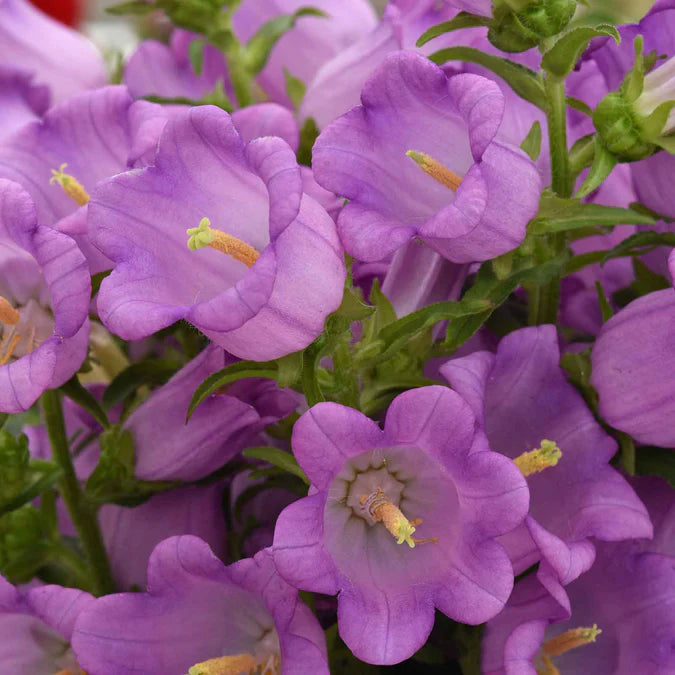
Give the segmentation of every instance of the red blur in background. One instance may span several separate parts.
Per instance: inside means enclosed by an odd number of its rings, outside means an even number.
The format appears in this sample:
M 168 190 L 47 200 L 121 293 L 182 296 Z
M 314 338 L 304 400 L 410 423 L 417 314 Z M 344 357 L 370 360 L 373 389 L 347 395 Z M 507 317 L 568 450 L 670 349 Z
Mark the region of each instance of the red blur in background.
M 31 0 L 32 3 L 46 13 L 58 20 L 70 26 L 76 26 L 82 17 L 83 11 L 84 0 Z

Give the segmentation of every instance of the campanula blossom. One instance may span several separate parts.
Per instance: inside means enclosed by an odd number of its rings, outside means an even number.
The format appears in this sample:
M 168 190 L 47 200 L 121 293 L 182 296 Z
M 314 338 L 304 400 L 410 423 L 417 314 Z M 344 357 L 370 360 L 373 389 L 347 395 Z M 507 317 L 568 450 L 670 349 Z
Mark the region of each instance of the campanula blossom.
M 65 235 L 39 223 L 35 206 L 30 196 L 19 184 L 0 178 L 0 316 L 1 337 L 0 342 L 0 411 L 14 413 L 27 410 L 46 389 L 58 387 L 69 379 L 80 367 L 86 355 L 89 330 L 88 312 L 91 290 L 91 284 L 86 260 L 73 240 Z
M 89 233 L 95 245 L 116 264 L 112 274 L 102 282 L 98 298 L 99 315 L 108 328 L 125 339 L 139 339 L 184 318 L 237 357 L 263 360 L 278 357 L 305 347 L 321 332 L 325 317 L 339 306 L 346 272 L 342 252 L 332 219 L 318 203 L 303 193 L 301 173 L 292 150 L 280 137 L 264 137 L 245 143 L 234 127 L 230 115 L 217 108 L 206 106 L 183 111 L 168 122 L 160 142 L 155 165 L 139 172 L 123 173 L 99 184 L 89 208 Z
M 100 675 L 131 675 L 140 671 L 152 675 L 210 675 L 214 673 L 238 673 L 259 670 L 275 675 L 328 675 L 324 633 L 314 615 L 299 599 L 297 591 L 282 580 L 276 571 L 270 549 L 225 567 L 204 542 L 194 536 L 168 538 L 153 551 L 148 566 L 148 589 L 146 593 L 126 593 L 102 597 L 78 617 L 71 644 L 84 671 Z
M 591 565 L 594 557 L 593 539 L 609 541 L 651 536 L 652 529 L 646 510 L 624 478 L 608 462 L 617 451 L 617 444 L 598 424 L 581 396 L 567 380 L 559 365 L 560 355 L 555 327 L 547 325 L 516 330 L 501 340 L 496 353 L 477 352 L 466 357 L 449 361 L 441 370 L 452 386 L 470 402 L 492 448 L 514 460 L 526 477 L 531 496 L 530 511 L 522 526 L 502 539 L 518 575 L 540 560 L 539 575 L 551 592 L 562 592 L 559 587 L 570 582 Z
M 333 122 L 321 133 L 314 147 L 313 166 L 318 183 L 327 189 L 350 200 L 338 218 L 339 233 L 347 251 L 356 258 L 366 262 L 384 259 L 413 238 L 419 238 L 452 262 L 471 262 L 489 259 L 517 247 L 524 237 L 526 224 L 537 210 L 540 188 L 540 178 L 531 160 L 518 148 L 496 140 L 503 114 L 504 98 L 496 84 L 480 76 L 465 74 L 447 77 L 443 70 L 413 51 L 392 53 L 368 80 L 361 94 L 362 104 Z
M 462 623 L 478 624 L 500 612 L 512 589 L 513 573 L 506 553 L 495 538 L 519 526 L 527 512 L 528 494 L 524 479 L 513 463 L 488 448 L 467 401 L 446 387 L 434 386 L 409 391 L 397 397 L 389 408 L 383 430 L 358 411 L 333 403 L 319 403 L 304 414 L 294 426 L 292 441 L 295 457 L 311 481 L 309 496 L 289 505 L 277 519 L 273 546 L 275 561 L 282 576 L 297 588 L 338 596 L 338 627 L 342 638 L 358 659 L 377 664 L 393 664 L 408 658 L 424 644 L 433 626 L 435 608 Z

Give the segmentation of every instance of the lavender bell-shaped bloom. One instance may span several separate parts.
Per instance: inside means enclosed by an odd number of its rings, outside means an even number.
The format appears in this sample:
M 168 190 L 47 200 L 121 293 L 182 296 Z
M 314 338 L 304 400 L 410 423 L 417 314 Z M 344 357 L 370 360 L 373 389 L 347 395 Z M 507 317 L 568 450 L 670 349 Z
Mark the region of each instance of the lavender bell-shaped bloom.
M 308 410 L 295 424 L 292 441 L 295 456 L 311 482 L 310 495 L 288 506 L 277 519 L 273 546 L 275 561 L 281 575 L 297 588 L 338 596 L 338 624 L 341 637 L 358 658 L 371 663 L 392 664 L 408 658 L 424 644 L 432 628 L 435 608 L 459 622 L 478 624 L 499 613 L 511 591 L 514 576 L 506 552 L 494 539 L 520 525 L 528 509 L 528 492 L 522 475 L 510 461 L 489 449 L 476 428 L 474 415 L 466 401 L 446 387 L 436 386 L 411 390 L 395 398 L 387 414 L 384 430 L 358 411 L 333 403 L 321 403 Z
M 0 145 L 0 176 L 20 183 L 29 193 L 35 202 L 40 222 L 73 236 L 89 260 L 92 274 L 107 269 L 112 264 L 90 245 L 87 232 L 87 207 L 92 190 L 99 181 L 128 169 L 146 165 L 153 159 L 160 133 L 166 121 L 166 114 L 161 107 L 144 101 L 133 102 L 125 87 L 111 86 L 76 96 L 50 110 L 42 119 L 25 126 Z
M 79 668 L 69 644 L 75 622 L 80 613 L 95 601 L 91 595 L 79 590 L 52 585 L 34 587 L 24 592 L 20 591 L 0 576 L 0 635 L 4 636 L 0 643 L 0 671 L 14 675 L 52 675 L 57 672 L 66 675 L 77 675 L 82 672 Z
M 40 118 L 46 111 L 49 106 L 49 91 L 46 86 L 34 84 L 32 74 L 27 71 L 13 68 L 2 65 L 0 69 L 0 112 L 3 121 L 0 130 L 0 141 L 4 141 L 9 136 L 26 123 Z
M 37 9 L 27 0 L 0 0 L 0 62 L 14 64 L 34 74 L 36 83 L 49 86 L 52 96 L 52 103 L 57 103 L 85 90 L 102 86 L 107 82 L 106 68 L 102 57 L 91 43 L 79 33 L 50 18 Z
M 91 675 L 130 675 L 141 672 L 150 675 L 208 675 L 212 673 L 256 672 L 257 668 L 271 675 L 328 675 L 324 634 L 314 615 L 298 598 L 298 593 L 277 574 L 270 549 L 226 567 L 216 558 L 206 544 L 196 537 L 184 536 L 164 540 L 153 552 L 148 567 L 148 592 L 111 595 L 101 598 L 81 613 L 75 626 L 72 643 L 80 665 Z
M 522 526 L 502 539 L 518 575 L 540 560 L 539 577 L 552 594 L 563 595 L 560 585 L 569 583 L 592 564 L 595 548 L 590 538 L 608 541 L 651 536 L 651 526 L 646 510 L 624 478 L 608 464 L 618 445 L 598 424 L 581 396 L 567 380 L 559 366 L 560 354 L 554 325 L 519 329 L 501 340 L 496 354 L 480 352 L 448 362 L 441 370 L 453 388 L 469 401 L 491 448 L 513 459 L 526 477 L 531 495 L 530 512 Z
M 86 260 L 72 239 L 38 222 L 35 206 L 29 195 L 16 183 L 0 178 L 0 326 L 2 333 L 0 344 L 0 412 L 15 413 L 27 410 L 46 389 L 60 386 L 78 370 L 86 355 L 89 330 L 88 314 L 91 286 Z
M 592 351 L 592 368 L 591 383 L 599 394 L 599 414 L 612 426 L 633 436 L 639 443 L 675 448 L 675 430 L 671 419 L 675 411 L 675 344 L 673 340 L 675 333 L 675 290 L 667 289 L 650 293 L 633 301 L 604 324 Z M 674 266 L 671 254 L 671 271 Z
M 673 489 L 659 478 L 633 478 L 631 482 L 647 506 L 654 525 L 654 539 L 598 544 L 598 555 L 592 568 L 567 587 L 571 605 L 561 608 L 532 575 L 518 583 L 504 612 L 488 623 L 483 642 L 482 668 L 485 675 L 572 675 L 667 675 L 675 670 L 675 548 L 672 533 L 675 526 L 675 501 Z
M 167 123 L 160 143 L 155 166 L 111 178 L 99 184 L 89 208 L 89 226 L 94 244 L 115 263 L 115 269 L 102 283 L 98 298 L 98 309 L 105 326 L 125 339 L 140 339 L 183 318 L 202 330 L 210 339 L 239 357 L 266 361 L 306 347 L 321 331 L 326 316 L 340 305 L 346 269 L 332 218 L 314 200 L 303 194 L 301 173 L 292 150 L 281 138 L 265 137 L 245 143 L 234 127 L 229 115 L 216 107 L 204 106 L 182 112 Z
M 410 52 L 398 52 L 388 57 L 364 86 L 361 105 L 334 121 L 322 133 L 315 144 L 313 164 L 316 179 L 323 187 L 350 200 L 339 216 L 338 228 L 346 250 L 360 261 L 376 261 L 386 257 L 416 236 L 451 261 L 462 263 L 490 259 L 518 246 L 524 237 L 526 225 L 538 208 L 540 179 L 532 161 L 518 148 L 496 140 L 503 113 L 504 98 L 496 84 L 479 76 L 464 74 L 450 77 L 423 56 Z

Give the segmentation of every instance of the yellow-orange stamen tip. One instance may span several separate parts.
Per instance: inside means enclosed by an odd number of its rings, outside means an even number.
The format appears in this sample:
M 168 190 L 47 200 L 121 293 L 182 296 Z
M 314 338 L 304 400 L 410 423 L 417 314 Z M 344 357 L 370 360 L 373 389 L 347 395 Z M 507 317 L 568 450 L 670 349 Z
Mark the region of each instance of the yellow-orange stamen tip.
M 210 227 L 210 219 L 205 217 L 200 220 L 199 227 L 187 229 L 188 240 L 187 245 L 190 250 L 195 251 L 209 246 L 227 255 L 251 268 L 261 255 L 257 250 L 242 240 Z
M 4 297 L 0 296 L 0 323 L 12 326 L 18 324 L 20 317 L 19 313 Z
M 90 197 L 83 186 L 76 178 L 69 174 L 65 173 L 64 169 L 68 166 L 64 163 L 56 170 L 52 169 L 52 176 L 50 179 L 50 184 L 58 184 L 70 198 L 74 200 L 80 207 L 90 202 Z
M 602 633 L 602 629 L 598 629 L 597 623 L 590 627 L 582 627 L 569 630 L 559 635 L 544 642 L 542 649 L 545 655 L 550 657 L 554 657 L 562 655 L 575 648 L 595 642 L 598 635 Z
M 255 671 L 259 665 L 252 655 L 248 654 L 239 654 L 241 655 L 227 656 L 211 659 L 193 666 L 188 670 L 188 675 L 238 675 Z
M 556 466 L 562 456 L 562 452 L 554 441 L 546 440 L 542 440 L 540 447 L 531 451 L 525 452 L 513 460 L 525 477 L 538 473 L 550 467 Z
M 416 544 L 438 541 L 435 537 L 419 539 L 412 537 L 416 530 L 415 525 L 422 524 L 422 519 L 408 520 L 398 507 L 389 500 L 380 488 L 374 494 L 364 495 L 359 500 L 374 522 L 382 522 L 386 529 L 396 540 L 397 544 L 407 543 L 410 548 L 414 548 Z
M 458 189 L 463 179 L 428 154 L 418 152 L 414 150 L 407 150 L 406 155 L 411 159 L 426 173 L 440 183 L 454 192 Z

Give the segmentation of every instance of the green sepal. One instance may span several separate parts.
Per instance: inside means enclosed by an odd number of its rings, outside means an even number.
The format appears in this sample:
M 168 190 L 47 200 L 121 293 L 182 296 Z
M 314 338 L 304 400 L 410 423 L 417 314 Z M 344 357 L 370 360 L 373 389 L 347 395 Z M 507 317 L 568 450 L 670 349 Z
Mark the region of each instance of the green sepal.
M 595 139 L 594 158 L 589 172 L 578 192 L 575 196 L 578 199 L 583 199 L 600 186 L 606 180 L 618 163 L 618 158 L 606 149 L 600 137 L 596 136 Z
M 450 47 L 436 52 L 429 56 L 430 60 L 440 65 L 452 60 L 465 61 L 483 66 L 500 77 L 521 97 L 543 110 L 547 109 L 548 103 L 543 81 L 540 75 L 526 67 L 506 59 L 488 54 L 476 49 L 468 47 Z
M 308 485 L 311 483 L 293 455 L 276 447 L 265 446 L 263 447 L 255 447 L 247 448 L 241 452 L 243 456 L 250 459 L 256 459 L 264 461 L 270 464 L 296 476 Z
M 460 12 L 451 20 L 433 26 L 425 31 L 416 42 L 417 47 L 421 47 L 433 39 L 441 35 L 457 30 L 476 27 L 485 27 L 490 25 L 492 18 L 473 14 L 466 12 Z
M 567 199 L 561 198 L 548 191 L 542 195 L 538 215 L 529 223 L 528 230 L 533 235 L 543 235 L 574 230 L 591 226 L 611 226 L 624 224 L 633 225 L 653 225 L 656 221 L 648 216 L 629 209 L 607 206 L 591 203 L 586 203 L 574 198 Z
M 205 43 L 204 39 L 196 39 L 191 41 L 188 48 L 188 52 L 190 61 L 195 74 L 199 77 L 202 73 L 204 55 Z
M 523 151 L 527 153 L 530 158 L 535 162 L 539 157 L 541 152 L 542 136 L 541 126 L 539 121 L 535 121 L 527 135 L 520 146 Z
M 300 141 L 297 155 L 298 163 L 307 166 L 312 166 L 312 151 L 315 142 L 318 137 L 320 132 L 314 119 L 310 117 L 305 120 L 300 130 Z
M 129 365 L 112 380 L 103 393 L 102 405 L 105 410 L 110 410 L 130 397 L 142 386 L 160 386 L 167 382 L 179 369 L 181 364 L 177 361 L 166 359 L 146 359 Z
M 614 311 L 605 293 L 601 282 L 596 280 L 595 287 L 603 323 L 606 322 L 614 316 Z
M 580 27 L 571 30 L 561 37 L 551 49 L 545 53 L 542 59 L 542 68 L 547 72 L 560 79 L 564 79 L 571 73 L 579 59 L 588 46 L 591 39 L 600 36 L 610 36 L 614 38 L 617 44 L 620 43 L 620 36 L 616 28 L 610 25 L 600 25 L 595 27 Z
M 302 80 L 292 75 L 287 68 L 283 68 L 283 72 L 285 81 L 285 90 L 295 109 L 298 110 L 304 98 L 306 91 L 306 85 Z
M 80 383 L 77 375 L 75 375 L 60 387 L 61 391 L 74 402 L 89 413 L 104 429 L 110 426 L 106 413 L 94 396 Z

